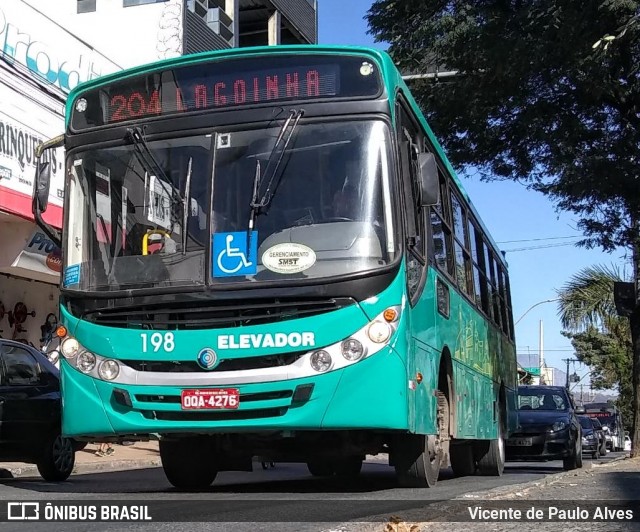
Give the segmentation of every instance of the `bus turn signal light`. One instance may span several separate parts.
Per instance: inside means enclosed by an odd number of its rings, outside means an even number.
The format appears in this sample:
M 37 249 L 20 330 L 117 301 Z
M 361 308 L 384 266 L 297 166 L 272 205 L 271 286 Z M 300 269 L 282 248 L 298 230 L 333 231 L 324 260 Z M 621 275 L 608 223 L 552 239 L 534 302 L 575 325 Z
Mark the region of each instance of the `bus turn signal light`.
M 68 332 L 65 326 L 61 325 L 62 326 L 58 326 L 55 332 L 56 336 L 60 337 L 58 338 L 63 338 L 67 336 Z
M 395 321 L 396 320 L 398 316 L 397 311 L 393 308 L 388 308 L 383 312 L 383 316 L 386 321 L 390 323 Z

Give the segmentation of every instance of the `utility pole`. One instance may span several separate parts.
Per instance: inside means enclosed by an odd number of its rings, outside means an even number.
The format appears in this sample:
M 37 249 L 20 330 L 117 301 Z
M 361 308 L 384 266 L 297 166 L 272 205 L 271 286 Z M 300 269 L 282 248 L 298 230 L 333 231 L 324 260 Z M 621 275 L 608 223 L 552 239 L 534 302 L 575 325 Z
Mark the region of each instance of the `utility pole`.
M 568 358 L 566 359 L 562 359 L 562 361 L 566 362 L 566 383 L 565 385 L 567 392 L 570 392 L 570 381 L 571 383 L 570 374 L 570 363 L 573 362 L 580 362 L 579 360 L 575 359 Z

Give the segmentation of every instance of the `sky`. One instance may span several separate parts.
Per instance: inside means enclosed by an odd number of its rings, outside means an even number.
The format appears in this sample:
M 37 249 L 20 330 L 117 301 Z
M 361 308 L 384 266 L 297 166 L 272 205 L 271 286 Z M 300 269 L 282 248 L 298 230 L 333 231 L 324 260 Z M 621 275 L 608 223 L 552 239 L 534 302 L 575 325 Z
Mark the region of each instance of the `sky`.
M 587 266 L 617 264 L 622 270 L 626 260 L 621 250 L 608 255 L 599 249 L 586 250 L 572 245 L 583 235 L 576 229 L 577 219 L 570 213 L 559 213 L 545 196 L 512 182 L 480 182 L 478 175 L 462 176 L 462 183 L 487 228 L 506 255 L 509 268 L 516 336 L 517 353 L 526 355 L 525 360 L 530 359 L 532 367 L 538 365 L 540 326 L 542 321 L 544 356 L 547 365 L 566 371 L 566 364 L 563 359 L 574 358 L 570 341 L 561 334 L 562 328 L 558 318 L 557 302 L 538 303 L 557 298 L 556 290 L 561 288 L 577 273 Z M 318 0 L 318 16 L 319 44 L 338 44 L 372 46 L 382 49 L 388 48 L 384 43 L 374 43 L 373 37 L 367 34 L 368 27 L 364 17 L 373 0 Z M 588 369 L 583 365 L 571 363 L 570 373 L 577 372 L 583 383 L 589 383 Z

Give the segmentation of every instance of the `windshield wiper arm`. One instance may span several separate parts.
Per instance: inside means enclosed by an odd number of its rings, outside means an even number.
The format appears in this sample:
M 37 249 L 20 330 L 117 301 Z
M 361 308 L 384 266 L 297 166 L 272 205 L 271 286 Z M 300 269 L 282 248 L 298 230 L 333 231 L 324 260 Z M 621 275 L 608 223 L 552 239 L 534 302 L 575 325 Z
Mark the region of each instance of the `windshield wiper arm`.
M 136 157 L 145 170 L 150 175 L 154 175 L 159 178 L 160 184 L 163 190 L 168 196 L 171 202 L 171 222 L 173 225 L 174 211 L 174 207 L 178 202 L 174 196 L 174 191 L 178 196 L 184 205 L 184 199 L 178 189 L 177 191 L 166 174 L 149 149 L 148 145 L 142 134 L 141 128 L 137 127 L 127 129 L 127 136 L 132 141 L 134 148 L 134 153 Z M 172 189 L 167 188 L 168 184 Z
M 187 172 L 185 182 L 185 189 L 183 201 L 183 229 L 182 254 L 186 255 L 187 242 L 188 232 L 187 226 L 188 222 L 189 211 L 190 191 L 192 171 L 192 157 L 190 157 L 188 163 Z
M 273 156 L 280 142 L 283 138 L 288 127 L 292 119 L 295 118 L 294 122 L 291 126 L 289 133 L 280 152 L 279 158 L 275 164 L 265 191 L 259 203 L 261 208 L 266 208 L 271 203 L 277 187 L 279 183 L 278 174 L 278 170 L 282 160 L 299 122 L 304 113 L 303 109 L 297 112 L 293 110 L 280 132 L 269 158 L 265 172 L 265 177 L 273 160 Z
M 251 212 L 250 210 L 249 228 L 248 226 L 249 233 L 253 230 L 256 216 L 258 212 L 260 207 L 257 202 L 258 198 L 258 192 L 260 183 L 261 175 L 261 168 L 260 161 L 258 158 L 256 161 L 256 166 L 253 184 L 252 198 L 250 204 Z
M 256 170 L 254 178 L 252 199 L 250 205 L 251 210 L 249 224 L 249 232 L 253 229 L 255 219 L 262 209 L 268 207 L 272 200 L 279 182 L 276 178 L 278 174 L 278 170 L 282 160 L 299 122 L 304 113 L 304 109 L 299 111 L 292 110 L 289 116 L 280 130 L 277 138 L 268 159 L 265 171 L 265 177 L 266 177 L 273 162 L 274 156 L 288 129 L 289 133 L 284 141 L 280 154 L 273 168 L 270 179 L 267 184 L 265 191 L 258 202 L 258 195 L 262 180 L 260 163 L 257 159 Z M 295 119 L 292 125 L 290 122 Z

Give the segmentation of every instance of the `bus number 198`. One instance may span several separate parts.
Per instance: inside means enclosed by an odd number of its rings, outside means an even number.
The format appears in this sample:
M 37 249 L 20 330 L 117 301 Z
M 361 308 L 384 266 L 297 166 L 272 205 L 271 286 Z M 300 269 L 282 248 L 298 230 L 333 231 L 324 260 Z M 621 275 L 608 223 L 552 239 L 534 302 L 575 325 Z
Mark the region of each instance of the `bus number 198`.
M 155 332 L 150 335 L 147 333 L 142 333 L 140 334 L 142 341 L 142 352 L 146 353 L 149 349 L 149 343 L 155 353 L 162 349 L 166 352 L 172 352 L 175 347 L 174 334 L 170 332 L 164 333 Z

